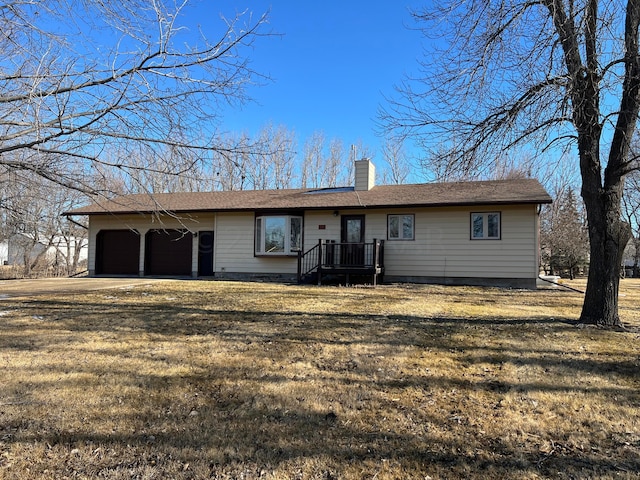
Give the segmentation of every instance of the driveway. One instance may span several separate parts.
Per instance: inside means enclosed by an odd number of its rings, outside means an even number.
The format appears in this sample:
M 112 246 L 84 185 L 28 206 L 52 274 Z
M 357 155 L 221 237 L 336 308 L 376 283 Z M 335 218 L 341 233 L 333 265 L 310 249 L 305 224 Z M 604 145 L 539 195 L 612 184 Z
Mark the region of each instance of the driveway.
M 137 278 L 91 278 L 84 277 L 80 278 L 58 278 L 36 279 L 14 280 L 0 280 L 0 300 L 4 298 L 29 297 L 54 294 L 61 295 L 78 293 L 113 288 L 120 288 L 136 286 L 147 285 L 154 283 L 172 281 L 167 279 Z

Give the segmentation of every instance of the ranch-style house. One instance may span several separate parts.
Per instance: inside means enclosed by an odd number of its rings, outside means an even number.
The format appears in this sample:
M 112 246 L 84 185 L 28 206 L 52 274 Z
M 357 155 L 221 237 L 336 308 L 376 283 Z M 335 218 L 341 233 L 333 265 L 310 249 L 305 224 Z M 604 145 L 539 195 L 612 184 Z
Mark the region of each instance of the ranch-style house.
M 89 275 L 187 276 L 226 279 L 259 279 L 320 282 L 329 279 L 369 278 L 371 282 L 407 282 L 504 286 L 535 289 L 539 268 L 539 207 L 552 201 L 538 180 L 530 179 L 375 186 L 375 166 L 366 159 L 355 162 L 355 183 L 353 187 L 292 189 L 253 191 L 227 191 L 128 195 L 96 203 L 65 213 L 69 216 L 87 215 L 89 219 Z

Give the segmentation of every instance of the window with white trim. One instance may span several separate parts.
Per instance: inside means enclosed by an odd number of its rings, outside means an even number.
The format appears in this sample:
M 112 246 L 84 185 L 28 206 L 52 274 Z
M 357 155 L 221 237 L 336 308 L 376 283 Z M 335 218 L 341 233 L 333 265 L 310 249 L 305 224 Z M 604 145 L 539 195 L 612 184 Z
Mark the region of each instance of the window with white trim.
M 501 216 L 500 212 L 475 212 L 471 214 L 471 240 L 499 240 L 501 237 Z
M 302 247 L 302 216 L 280 215 L 256 216 L 255 231 L 255 255 L 289 255 L 296 254 Z
M 414 214 L 388 214 L 388 232 L 387 236 L 388 240 L 414 240 Z

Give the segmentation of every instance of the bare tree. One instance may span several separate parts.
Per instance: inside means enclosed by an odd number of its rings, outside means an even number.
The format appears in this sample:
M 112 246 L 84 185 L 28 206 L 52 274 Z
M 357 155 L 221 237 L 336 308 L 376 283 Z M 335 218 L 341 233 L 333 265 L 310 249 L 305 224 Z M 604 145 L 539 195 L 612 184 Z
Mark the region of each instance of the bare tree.
M 247 133 L 228 135 L 220 139 L 220 144 L 224 147 L 214 152 L 211 167 L 213 176 L 212 183 L 212 190 L 232 191 L 233 190 L 242 190 L 246 188 L 247 180 L 247 172 L 251 148 L 251 141 Z
M 255 147 L 248 164 L 249 188 L 259 190 L 290 188 L 293 182 L 295 162 L 295 135 L 282 126 L 276 128 L 271 123 L 261 129 L 254 143 Z
M 300 166 L 300 182 L 302 188 L 330 188 L 352 184 L 354 177 L 354 161 L 359 154 L 359 158 L 370 157 L 370 149 L 363 147 L 361 142 L 356 145 L 352 145 L 349 156 L 345 149 L 343 140 L 339 138 L 332 138 L 327 145 L 325 136 L 323 132 L 316 131 L 305 141 Z
M 636 130 L 640 100 L 640 67 L 639 42 L 640 2 L 633 0 L 622 2 L 610 0 L 541 0 L 532 2 L 516 0 L 495 1 L 470 0 L 438 2 L 414 15 L 427 35 L 444 39 L 446 47 L 435 56 L 422 63 L 424 76 L 399 85 L 400 96 L 380 113 L 388 128 L 421 136 L 424 141 L 448 142 L 455 137 L 455 144 L 451 144 L 453 168 L 466 171 L 499 157 L 503 152 L 525 149 L 558 156 L 565 152 L 573 153 L 580 167 L 582 196 L 588 220 L 590 244 L 590 269 L 586 294 L 580 318 L 582 322 L 607 326 L 621 326 L 618 310 L 619 273 L 623 251 L 631 235 L 629 226 L 621 217 L 621 201 L 625 176 L 638 167 L 630 153 L 630 142 Z
M 578 274 L 581 268 L 588 265 L 589 244 L 586 220 L 581 203 L 570 186 L 560 184 L 560 188 L 556 189 L 553 205 L 544 205 L 541 215 L 541 246 L 542 258 L 545 269 L 551 274 L 568 275 L 572 280 Z
M 535 161 L 529 161 L 531 157 L 519 159 L 513 157 L 505 156 L 500 158 L 496 159 L 491 177 L 497 179 L 502 179 L 533 178 L 533 172 L 535 165 Z
M 273 180 L 271 188 L 280 189 L 293 188 L 296 176 L 295 174 L 296 160 L 296 141 L 295 132 L 283 126 L 279 126 L 275 129 L 270 125 L 267 145 L 270 145 L 267 152 L 270 156 L 273 167 Z
M 342 140 L 338 138 L 334 138 L 330 140 L 328 148 L 328 154 L 325 158 L 324 167 L 326 182 L 326 187 L 334 187 L 346 185 L 348 180 L 346 171 L 345 170 L 347 158 L 345 153 L 344 144 Z
M 301 188 L 318 188 L 326 186 L 323 168 L 325 137 L 322 132 L 316 131 L 305 142 L 303 152 L 303 156 L 300 168 L 301 170 Z
M 260 79 L 245 57 L 245 52 L 262 33 L 265 16 L 254 18 L 246 12 L 229 19 L 199 19 L 200 25 L 185 24 L 190 1 L 134 0 L 123 2 L 106 2 L 98 0 L 7 1 L 0 6 L 0 51 L 3 58 L 0 69 L 0 170 L 27 171 L 69 188 L 93 194 L 104 193 L 90 182 L 96 177 L 86 170 L 114 170 L 130 174 L 149 167 L 137 161 L 161 155 L 190 160 L 164 165 L 178 174 L 192 162 L 224 147 L 216 144 L 219 106 L 246 100 L 244 86 Z
M 295 178 L 296 156 L 295 133 L 282 126 L 274 127 L 271 123 L 262 128 L 256 138 L 251 138 L 247 133 L 227 135 L 221 141 L 222 148 L 215 152 L 209 168 L 213 173 L 213 178 L 209 181 L 205 173 L 200 174 L 202 184 L 213 184 L 213 190 L 241 190 L 245 189 L 258 190 L 292 188 Z
M 5 200 L 2 206 L 3 214 L 3 230 L 9 239 L 10 255 L 9 261 L 13 263 L 15 268 L 22 268 L 21 272 L 15 272 L 25 276 L 58 274 L 69 275 L 77 272 L 80 266 L 81 254 L 87 245 L 87 228 L 62 217 L 59 213 L 79 206 L 82 196 L 77 192 L 63 187 L 33 174 L 31 179 L 25 179 L 23 174 L 19 175 L 9 174 L 10 178 L 5 190 Z
M 126 191 L 133 193 L 147 193 L 151 194 L 173 192 L 200 191 L 210 186 L 210 175 L 208 175 L 208 168 L 203 159 L 194 155 L 194 153 L 167 145 L 152 152 L 140 144 L 141 149 L 134 146 L 127 152 L 116 153 L 117 156 L 127 155 L 129 168 L 125 171 L 120 170 L 116 171 L 111 170 L 111 175 L 117 176 L 126 187 Z
M 451 146 L 453 143 L 449 140 L 428 145 L 424 142 L 417 142 L 422 144 L 423 153 L 418 158 L 418 163 L 422 176 L 427 179 L 441 182 L 470 180 L 479 176 L 474 167 L 474 162 L 467 161 L 467 168 L 460 168 L 457 155 L 455 151 Z M 408 134 L 403 133 L 403 136 Z
M 406 183 L 408 177 L 410 173 L 410 167 L 405 147 L 405 138 L 401 136 L 387 136 L 382 147 L 382 155 L 387 167 L 383 175 L 383 183 L 401 184 Z
M 640 277 L 640 172 L 635 172 L 626 179 L 623 200 L 623 213 L 627 222 L 631 225 L 632 231 L 631 241 L 628 247 L 631 252 L 631 257 L 633 261 L 633 277 Z
M 14 211 L 16 201 L 20 198 L 20 193 L 16 187 L 15 180 L 15 175 L 9 172 L 0 172 L 0 242 L 6 241 L 13 232 L 13 227 L 15 215 L 17 212 Z

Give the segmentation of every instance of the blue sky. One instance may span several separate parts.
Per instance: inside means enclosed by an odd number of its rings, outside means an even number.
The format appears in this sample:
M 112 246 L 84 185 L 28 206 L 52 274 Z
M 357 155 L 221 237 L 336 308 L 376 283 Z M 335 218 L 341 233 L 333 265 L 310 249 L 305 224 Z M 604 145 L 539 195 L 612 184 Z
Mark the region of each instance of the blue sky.
M 315 131 L 322 131 L 328 139 L 340 137 L 348 150 L 349 145 L 360 141 L 379 153 L 381 141 L 375 134 L 375 119 L 378 105 L 383 102 L 383 95 L 393 94 L 393 86 L 401 81 L 404 74 L 418 69 L 416 61 L 422 50 L 422 35 L 410 28 L 413 24 L 409 8 L 419 8 L 425 2 L 386 0 L 371 1 L 327 0 L 320 2 L 284 0 L 234 0 L 224 5 L 226 15 L 246 9 L 258 15 L 269 10 L 269 26 L 272 31 L 282 35 L 260 39 L 250 53 L 252 64 L 256 70 L 271 77 L 272 81 L 262 86 L 251 88 L 249 92 L 255 102 L 226 112 L 223 127 L 230 131 L 246 131 L 253 135 L 265 124 L 283 125 L 296 132 L 300 149 L 307 138 Z M 206 14 L 217 17 L 221 3 L 205 1 L 201 6 L 207 10 Z

